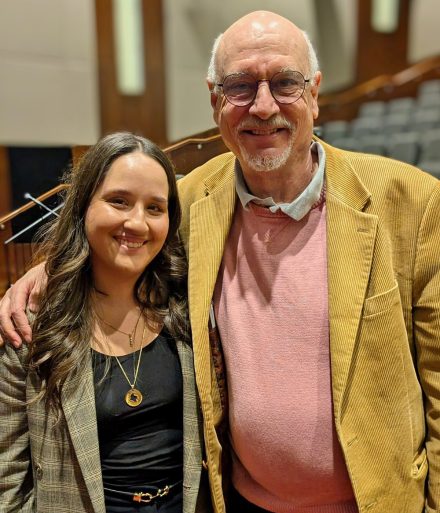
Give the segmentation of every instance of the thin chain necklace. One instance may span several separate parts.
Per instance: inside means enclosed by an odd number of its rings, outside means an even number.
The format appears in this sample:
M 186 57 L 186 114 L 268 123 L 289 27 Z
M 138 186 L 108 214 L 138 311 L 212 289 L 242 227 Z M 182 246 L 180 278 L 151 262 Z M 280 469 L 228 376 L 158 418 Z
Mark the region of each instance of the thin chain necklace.
M 144 309 L 140 309 L 140 312 L 136 322 L 133 329 L 130 333 L 125 332 L 115 327 L 111 324 L 109 323 L 100 316 L 97 314 L 98 317 L 100 321 L 110 327 L 116 331 L 125 335 L 128 337 L 130 347 L 133 347 L 134 342 L 138 325 Z
M 143 343 L 147 326 L 144 322 L 144 326 L 141 339 L 139 345 L 139 350 L 137 351 L 139 354 L 136 366 L 134 364 L 133 367 L 134 373 L 133 382 L 131 382 L 118 357 L 119 356 L 114 355 L 108 342 L 108 338 L 106 334 L 101 330 L 102 334 L 106 339 L 109 352 L 115 357 L 116 361 L 119 366 L 121 370 L 123 375 L 130 386 L 130 390 L 125 394 L 125 401 L 128 406 L 132 407 L 136 407 L 140 405 L 143 399 L 143 396 L 139 389 L 135 388 L 139 371 L 142 354 L 143 347 Z

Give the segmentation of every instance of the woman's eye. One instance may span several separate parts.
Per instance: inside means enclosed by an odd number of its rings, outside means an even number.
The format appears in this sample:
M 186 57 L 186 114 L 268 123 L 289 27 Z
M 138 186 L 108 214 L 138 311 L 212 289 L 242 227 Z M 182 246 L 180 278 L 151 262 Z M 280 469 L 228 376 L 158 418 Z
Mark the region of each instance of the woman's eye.
M 113 198 L 111 198 L 107 201 L 111 204 L 117 206 L 125 206 L 127 205 L 127 201 L 125 199 L 117 197 Z
M 152 212 L 155 213 L 159 213 L 163 212 L 163 208 L 161 206 L 154 204 L 152 204 L 147 207 L 147 210 Z

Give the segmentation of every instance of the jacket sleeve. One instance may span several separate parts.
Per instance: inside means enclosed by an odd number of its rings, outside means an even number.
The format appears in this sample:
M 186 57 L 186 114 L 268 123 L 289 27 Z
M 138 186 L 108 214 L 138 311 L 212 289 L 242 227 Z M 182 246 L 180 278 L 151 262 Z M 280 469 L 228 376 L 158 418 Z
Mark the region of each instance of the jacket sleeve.
M 7 344 L 0 348 L 0 488 L 1 504 L 0 509 L 1 513 L 25 513 L 33 511 L 33 483 L 26 401 L 26 381 L 27 373 L 25 363 L 29 348 L 23 347 L 17 350 Z
M 420 381 L 423 389 L 425 402 L 426 436 L 425 441 L 428 463 L 428 478 L 425 509 L 426 513 L 435 513 L 440 511 L 440 182 L 438 182 L 430 198 L 419 228 L 414 273 L 413 298 L 413 318 L 414 340 L 416 345 L 417 365 Z

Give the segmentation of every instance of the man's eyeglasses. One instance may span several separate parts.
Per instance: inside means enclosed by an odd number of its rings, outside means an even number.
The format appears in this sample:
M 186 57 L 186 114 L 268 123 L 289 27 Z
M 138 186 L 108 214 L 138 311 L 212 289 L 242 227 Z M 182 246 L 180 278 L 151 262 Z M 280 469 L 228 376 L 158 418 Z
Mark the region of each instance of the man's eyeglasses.
M 245 73 L 235 73 L 228 75 L 224 78 L 223 82 L 215 85 L 222 87 L 224 96 L 232 105 L 243 107 L 249 105 L 255 100 L 260 82 L 268 82 L 270 91 L 274 99 L 281 104 L 291 104 L 300 99 L 304 92 L 306 85 L 311 80 L 306 78 L 298 71 L 284 71 L 276 73 L 271 79 L 266 79 L 256 80 L 252 75 Z

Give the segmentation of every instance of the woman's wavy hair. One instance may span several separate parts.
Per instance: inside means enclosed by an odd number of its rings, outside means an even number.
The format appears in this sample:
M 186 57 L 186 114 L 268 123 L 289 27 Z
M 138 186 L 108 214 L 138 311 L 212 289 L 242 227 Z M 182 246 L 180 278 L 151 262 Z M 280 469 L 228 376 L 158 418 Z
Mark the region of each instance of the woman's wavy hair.
M 186 287 L 186 261 L 177 234 L 181 218 L 181 211 L 173 165 L 163 151 L 148 139 L 130 133 L 122 132 L 106 136 L 88 150 L 78 164 L 63 180 L 68 184 L 60 217 L 46 230 L 39 251 L 46 259 L 47 286 L 41 300 L 41 305 L 33 324 L 33 340 L 30 357 L 30 369 L 36 371 L 42 382 L 39 398 L 45 398 L 47 406 L 54 408 L 58 415 L 60 408 L 61 391 L 67 380 L 73 378 L 84 365 L 88 356 L 95 318 L 92 305 L 93 277 L 90 260 L 90 250 L 85 231 L 85 218 L 91 199 L 108 172 L 112 164 L 118 157 L 134 152 L 141 152 L 159 163 L 166 173 L 169 187 L 168 201 L 169 231 L 163 247 L 156 257 L 151 261 L 137 281 L 134 292 L 136 301 L 148 314 L 148 319 L 154 322 L 161 323 L 172 338 L 190 343 Z

